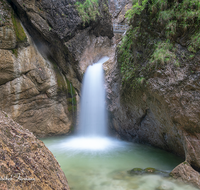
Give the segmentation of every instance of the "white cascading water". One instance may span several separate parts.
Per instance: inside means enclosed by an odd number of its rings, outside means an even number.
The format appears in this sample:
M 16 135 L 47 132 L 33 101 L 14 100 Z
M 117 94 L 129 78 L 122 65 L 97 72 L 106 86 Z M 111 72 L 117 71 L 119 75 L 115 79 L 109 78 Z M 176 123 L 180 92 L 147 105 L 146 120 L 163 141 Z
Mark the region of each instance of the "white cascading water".
M 81 97 L 80 114 L 78 128 L 77 132 L 74 136 L 67 138 L 65 142 L 61 146 L 67 150 L 78 151 L 107 151 L 124 145 L 121 142 L 116 140 L 109 137 L 107 131 L 107 123 L 106 100 L 106 96 L 104 84 L 104 78 L 103 63 L 110 59 L 107 57 L 103 57 L 96 63 L 88 67 L 84 76 Z
M 107 124 L 106 103 L 106 99 L 104 83 L 104 78 L 103 63 L 107 61 L 110 58 L 106 57 L 104 57 L 101 59 L 96 63 L 88 67 L 84 76 L 82 88 L 81 104 L 80 109 L 80 115 L 78 129 L 78 135 L 86 137 L 96 137 L 102 136 L 100 137 L 106 136 L 107 132 Z

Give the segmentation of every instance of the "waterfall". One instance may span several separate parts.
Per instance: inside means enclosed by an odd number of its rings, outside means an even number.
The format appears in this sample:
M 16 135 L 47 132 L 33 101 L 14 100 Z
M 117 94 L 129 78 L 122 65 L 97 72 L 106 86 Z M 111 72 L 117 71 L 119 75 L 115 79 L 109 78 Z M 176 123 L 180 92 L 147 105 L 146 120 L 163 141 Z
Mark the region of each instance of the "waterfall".
M 93 64 L 89 66 L 86 71 L 83 79 L 82 92 L 80 109 L 80 113 L 78 129 L 78 135 L 86 137 L 87 136 L 93 136 L 91 137 L 100 136 L 106 136 L 107 132 L 107 124 L 106 103 L 106 97 L 104 83 L 104 78 L 103 63 L 107 61 L 110 58 L 106 57 L 102 57 L 98 62 Z
M 65 141 L 61 142 L 60 146 L 67 150 L 71 150 L 75 152 L 84 151 L 91 151 L 94 153 L 108 151 L 113 150 L 118 147 L 121 146 L 121 142 L 119 142 L 115 139 L 108 136 L 107 129 L 107 123 L 106 100 L 106 96 L 104 82 L 104 78 L 103 63 L 110 59 L 107 57 L 103 57 L 102 59 L 87 68 L 83 80 L 81 96 L 80 107 L 79 121 L 77 133 L 73 136 L 67 138 Z

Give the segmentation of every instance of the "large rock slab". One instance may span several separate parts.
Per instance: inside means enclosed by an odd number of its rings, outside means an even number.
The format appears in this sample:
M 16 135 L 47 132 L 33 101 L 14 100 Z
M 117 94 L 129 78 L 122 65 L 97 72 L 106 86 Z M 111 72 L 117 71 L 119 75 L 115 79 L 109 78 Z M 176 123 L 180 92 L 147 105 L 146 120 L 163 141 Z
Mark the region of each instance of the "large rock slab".
M 8 116 L 4 111 L 4 113 L 0 112 L 0 189 L 5 189 L 28 190 L 32 189 L 33 190 L 51 190 L 49 189 L 69 190 L 70 189 L 66 178 L 57 161 L 53 155 L 46 147 L 43 142 L 37 139 L 29 130 L 25 129 L 10 118 Z

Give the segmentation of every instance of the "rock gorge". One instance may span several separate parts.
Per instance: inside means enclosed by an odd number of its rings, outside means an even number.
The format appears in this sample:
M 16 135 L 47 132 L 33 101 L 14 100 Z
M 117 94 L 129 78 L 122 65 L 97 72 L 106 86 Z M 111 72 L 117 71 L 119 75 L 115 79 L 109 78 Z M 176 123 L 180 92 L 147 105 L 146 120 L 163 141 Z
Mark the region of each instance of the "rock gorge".
M 4 111 L 17 122 L 38 136 L 46 136 L 70 133 L 75 125 L 76 111 L 80 93 L 82 78 L 87 66 L 102 56 L 109 56 L 110 60 L 104 64 L 108 104 L 108 108 L 110 116 L 109 123 L 113 130 L 123 139 L 150 144 L 184 157 L 188 164 L 185 167 L 188 175 L 194 172 L 193 168 L 200 172 L 199 130 L 200 118 L 200 94 L 199 90 L 200 84 L 200 52 L 198 20 L 199 7 L 193 4 L 191 9 L 197 12 L 196 16 L 186 19 L 187 25 L 181 26 L 182 20 L 172 13 L 172 7 L 178 7 L 177 3 L 181 5 L 182 1 L 168 1 L 152 5 L 146 1 L 138 1 L 138 12 L 134 12 L 131 18 L 125 18 L 126 10 L 133 10 L 131 1 L 119 1 L 117 6 L 114 1 L 110 0 L 110 14 L 106 0 L 100 1 L 98 10 L 101 16 L 97 15 L 95 19 L 88 22 L 81 18 L 76 8 L 76 0 L 58 1 L 13 0 L 9 1 L 1 0 L 0 5 L 1 18 L 0 25 L 0 109 Z M 118 34 L 113 38 L 111 15 L 114 23 L 130 23 L 129 29 L 123 36 Z M 182 177 L 183 180 L 194 183 L 199 187 L 198 179 Z M 164 13 L 172 14 L 171 18 L 163 17 Z M 178 173 L 176 168 L 174 172 L 173 178 Z M 20 25 L 20 19 L 23 24 L 24 28 Z M 180 164 L 180 168 L 185 166 Z
M 1 1 L 1 41 L 0 45 L 1 57 L 1 76 L 0 80 L 1 96 L 0 101 L 1 109 L 7 112 L 16 121 L 31 131 L 36 135 L 41 137 L 55 134 L 67 134 L 74 127 L 76 118 L 76 100 L 80 91 L 82 76 L 88 64 L 92 63 L 94 59 L 98 59 L 101 55 L 108 55 L 110 50 L 112 34 L 112 27 L 109 13 L 106 4 L 102 2 L 101 13 L 103 16 L 89 26 L 83 27 L 83 23 L 76 10 L 75 5 L 75 1 L 64 2 L 34 1 L 14 1 L 9 4 L 5 1 Z M 18 16 L 20 17 L 26 29 L 32 37 L 31 39 L 28 34 L 21 26 Z M 12 11 L 11 4 L 15 11 Z

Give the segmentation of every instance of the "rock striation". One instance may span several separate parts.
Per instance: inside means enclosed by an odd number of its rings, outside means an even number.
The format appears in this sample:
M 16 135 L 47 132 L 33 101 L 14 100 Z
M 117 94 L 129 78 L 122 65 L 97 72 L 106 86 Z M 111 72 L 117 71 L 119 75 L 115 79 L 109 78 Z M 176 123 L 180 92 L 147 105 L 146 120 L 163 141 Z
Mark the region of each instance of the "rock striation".
M 56 189 L 65 190 L 70 190 L 67 180 L 57 161 L 54 157 L 52 153 L 47 149 L 43 142 L 37 139 L 29 130 L 25 129 L 20 125 L 12 120 L 5 112 L 0 112 L 0 189 L 5 190 L 9 189 L 24 190 L 44 190 Z
M 0 82 L 0 109 L 6 111 L 13 119 L 38 136 L 46 136 L 54 134 L 61 134 L 68 133 L 73 124 L 73 114 L 72 109 L 76 110 L 76 100 L 72 105 L 72 97 L 77 98 L 74 89 L 70 90 L 70 82 L 65 77 L 53 60 L 45 58 L 41 55 L 29 36 L 23 28 L 19 20 L 9 4 L 5 1 L 0 1 L 0 10 L 2 17 L 0 24 Z

